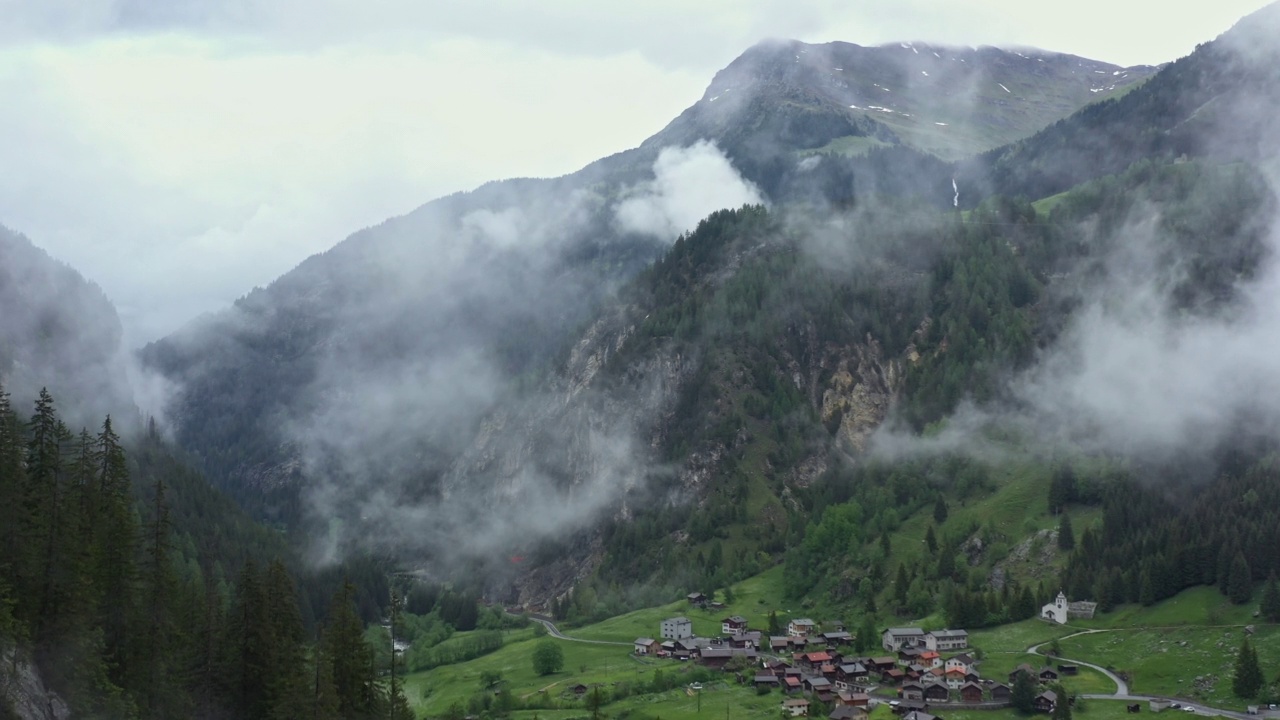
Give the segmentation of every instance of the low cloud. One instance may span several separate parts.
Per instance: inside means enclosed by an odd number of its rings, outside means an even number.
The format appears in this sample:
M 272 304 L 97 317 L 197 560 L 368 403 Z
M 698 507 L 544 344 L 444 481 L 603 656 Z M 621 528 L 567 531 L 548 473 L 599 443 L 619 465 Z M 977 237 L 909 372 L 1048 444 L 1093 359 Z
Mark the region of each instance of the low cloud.
M 634 186 L 614 210 L 617 224 L 622 231 L 650 235 L 669 240 L 694 228 L 700 220 L 716 210 L 764 202 L 760 189 L 740 175 L 722 151 L 712 142 L 700 141 L 686 148 L 663 148 L 653 166 L 654 180 Z
M 1280 267 L 1276 259 L 1280 236 L 1274 227 L 1266 231 L 1267 255 L 1253 280 L 1236 282 L 1236 297 L 1228 306 L 1215 309 L 1187 308 L 1174 301 L 1174 289 L 1192 258 L 1169 258 L 1161 237 L 1159 209 L 1141 207 L 1118 234 L 1119 245 L 1105 258 L 1097 278 L 1080 283 L 1071 294 L 1078 306 L 1064 330 L 1040 353 L 1032 367 L 1008 380 L 1006 399 L 990 406 L 963 402 L 939 431 L 919 438 L 893 424 L 884 426 L 873 439 L 873 452 L 887 458 L 919 454 L 960 452 L 993 459 L 1003 453 L 1011 434 L 1028 447 L 1046 452 L 1077 451 L 1113 454 L 1145 461 L 1166 462 L 1180 458 L 1206 457 L 1227 445 L 1280 433 Z

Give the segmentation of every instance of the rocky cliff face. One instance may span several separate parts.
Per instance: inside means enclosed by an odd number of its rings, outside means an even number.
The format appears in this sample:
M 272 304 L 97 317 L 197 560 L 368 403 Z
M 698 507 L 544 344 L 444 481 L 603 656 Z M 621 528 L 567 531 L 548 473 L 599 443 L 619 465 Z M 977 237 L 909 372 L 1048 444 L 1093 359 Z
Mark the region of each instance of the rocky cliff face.
M 868 438 L 885 419 L 902 385 L 903 373 L 902 359 L 885 358 L 879 342 L 869 335 L 864 344 L 842 349 L 835 370 L 822 394 L 821 420 L 829 426 L 835 425 L 838 440 L 857 453 L 865 450 Z
M 11 644 L 0 640 L 0 711 L 8 710 L 11 715 L 21 720 L 68 720 L 71 716 L 66 703 L 57 695 L 46 688 L 38 670 L 28 653 Z

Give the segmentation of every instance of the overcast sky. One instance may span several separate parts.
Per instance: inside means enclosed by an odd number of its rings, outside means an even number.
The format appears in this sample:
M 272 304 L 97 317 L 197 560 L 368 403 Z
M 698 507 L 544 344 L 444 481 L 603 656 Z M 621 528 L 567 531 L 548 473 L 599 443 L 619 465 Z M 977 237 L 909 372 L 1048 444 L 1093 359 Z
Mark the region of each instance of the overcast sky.
M 581 1 L 291 0 L 0 0 L 0 223 L 22 233 L 102 286 L 118 307 L 132 346 L 157 338 L 202 312 L 213 311 L 362 228 L 448 193 L 504 177 L 562 175 L 604 155 L 635 146 L 700 97 L 711 76 L 749 45 L 768 36 L 874 44 L 898 40 L 1033 46 L 1123 64 L 1156 64 L 1181 57 L 1265 3 L 1260 0 L 1228 0 L 1171 7 L 1166 0 L 1078 0 L 1073 3 L 1029 3 L 1024 0 L 815 0 L 662 0 L 615 3 Z

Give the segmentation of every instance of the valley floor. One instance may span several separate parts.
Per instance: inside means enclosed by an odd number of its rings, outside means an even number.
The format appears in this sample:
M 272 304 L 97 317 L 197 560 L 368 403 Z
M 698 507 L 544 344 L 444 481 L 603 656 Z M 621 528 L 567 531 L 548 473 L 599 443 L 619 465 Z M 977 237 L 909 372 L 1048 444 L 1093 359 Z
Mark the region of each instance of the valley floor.
M 444 666 L 406 677 L 406 694 L 420 718 L 483 713 L 497 696 L 481 688 L 481 677 L 500 673 L 505 688 L 523 709 L 509 711 L 516 720 L 580 718 L 591 715 L 588 699 L 573 692 L 574 686 L 600 687 L 612 697 L 599 710 L 609 717 L 690 718 L 778 718 L 783 694 L 776 690 L 762 695 L 749 685 L 739 685 L 732 675 L 669 659 L 635 657 L 630 646 L 635 637 L 656 637 L 660 620 L 677 614 L 689 617 L 698 636 L 719 636 L 720 618 L 740 613 L 755 627 L 766 627 L 769 611 L 795 616 L 809 614 L 802 608 L 789 608 L 781 598 L 780 574 L 777 568 L 735 585 L 734 602 L 721 611 L 699 610 L 681 602 L 637 611 L 578 628 L 557 628 L 565 637 L 554 640 L 564 649 L 564 670 L 548 676 L 535 675 L 531 659 L 537 641 L 528 630 L 511 633 L 501 650 L 467 662 Z M 1245 703 L 1231 694 L 1231 670 L 1246 627 L 1252 625 L 1252 639 L 1267 678 L 1273 678 L 1280 663 L 1280 626 L 1256 624 L 1252 604 L 1233 606 L 1212 588 L 1195 588 L 1151 607 L 1125 606 L 1098 618 L 1059 626 L 1035 619 L 971 632 L 971 646 L 982 653 L 981 676 L 1000 680 L 1021 663 L 1045 664 L 1044 654 L 1056 639 L 1063 658 L 1099 666 L 1081 667 L 1079 676 L 1062 678 L 1066 691 L 1083 696 L 1077 714 L 1101 720 L 1126 712 L 1124 701 L 1105 699 L 1127 690 L 1127 697 L 1159 696 L 1194 701 L 1205 715 L 1217 708 L 1234 717 L 1244 717 Z M 1012 710 L 975 710 L 956 705 L 933 704 L 931 711 L 948 720 L 1006 720 L 1015 716 Z M 650 692 L 656 677 L 676 686 L 660 692 Z M 889 718 L 887 704 L 872 714 L 872 719 Z M 1110 675 L 1122 677 L 1126 686 L 1120 689 Z M 693 681 L 702 685 L 699 693 L 688 688 Z

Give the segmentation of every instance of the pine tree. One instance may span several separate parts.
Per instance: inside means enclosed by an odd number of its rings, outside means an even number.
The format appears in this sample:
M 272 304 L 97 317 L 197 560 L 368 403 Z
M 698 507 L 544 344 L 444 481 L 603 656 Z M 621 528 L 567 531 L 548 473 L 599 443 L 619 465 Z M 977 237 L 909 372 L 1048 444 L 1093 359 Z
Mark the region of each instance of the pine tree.
M 1034 705 L 1036 694 L 1036 684 L 1030 673 L 1025 671 L 1016 673 L 1011 690 L 1011 703 L 1014 709 L 1021 714 L 1029 715 L 1034 713 Z
M 1237 697 L 1248 699 L 1256 697 L 1264 683 L 1263 674 L 1260 667 L 1256 653 L 1246 636 L 1240 648 L 1235 665 L 1232 688 L 1234 693 Z
M 355 586 L 347 579 L 331 602 L 325 634 L 325 654 L 331 662 L 333 682 L 340 716 L 346 718 L 360 718 L 371 717 L 378 707 L 377 691 L 373 676 L 374 655 L 363 639 L 363 624 L 356 613 L 355 600 Z
M 1064 688 L 1059 684 L 1055 684 L 1054 689 L 1058 699 L 1054 706 L 1052 714 L 1052 720 L 1072 720 L 1072 711 L 1071 704 Z
M 97 463 L 94 494 L 98 517 L 93 525 L 93 539 L 92 580 L 98 591 L 97 618 L 104 632 L 105 654 L 114 678 L 121 682 L 130 673 L 127 664 L 127 646 L 129 631 L 129 614 L 120 612 L 120 608 L 133 606 L 135 598 L 136 568 L 133 560 L 136 550 L 137 525 L 130 496 L 130 481 L 124 451 L 113 429 L 111 419 L 107 417 L 96 439 L 96 452 L 92 455 Z
M 24 516 L 24 492 L 26 485 L 22 430 L 17 416 L 12 409 L 9 395 L 0 386 L 0 578 L 9 579 L 11 596 L 16 609 L 16 592 L 22 588 L 14 585 L 21 582 L 21 577 L 31 570 L 24 560 L 29 553 L 23 542 L 27 522 Z
M 864 615 L 862 623 L 858 629 L 855 644 L 856 648 L 859 653 L 867 652 L 874 649 L 878 644 L 879 636 L 877 632 L 873 617 L 869 615 Z
M 1269 622 L 1280 622 L 1280 585 L 1277 581 L 1277 576 L 1273 570 L 1269 575 L 1262 597 L 1260 605 L 1260 614 Z
M 1061 516 L 1059 527 L 1057 542 L 1058 548 L 1066 553 L 1075 548 L 1075 538 L 1070 519 L 1070 515 L 1064 512 Z
M 179 668 L 178 651 L 178 630 L 174 609 L 177 597 L 176 589 L 177 581 L 171 565 L 171 525 L 164 481 L 157 477 L 152 498 L 151 517 L 146 529 L 145 555 L 141 571 L 140 607 L 142 614 L 135 643 L 137 648 L 129 662 L 135 673 L 131 689 L 138 698 L 140 709 L 144 717 L 166 718 L 184 714 L 178 707 L 178 690 L 175 685 Z
M 1234 604 L 1243 604 L 1248 602 L 1252 595 L 1252 588 L 1253 584 L 1251 571 L 1242 552 L 1237 552 L 1231 566 L 1228 584 L 1227 596 Z
M 925 538 L 926 546 L 931 554 L 936 554 L 938 547 L 937 541 L 933 525 L 930 525 L 927 529 Z
M 284 566 L 278 559 L 268 565 L 264 585 L 265 616 L 270 642 L 266 654 L 269 672 L 265 679 L 267 704 L 272 720 L 305 720 L 310 717 L 307 708 L 310 690 L 306 668 L 306 654 L 304 644 L 304 631 L 294 583 Z
M 1051 481 L 1048 500 L 1050 513 L 1061 513 L 1071 501 L 1075 500 L 1076 488 L 1076 482 L 1074 472 L 1071 466 L 1064 464 L 1054 473 Z
M 896 607 L 900 608 L 905 605 L 910 582 L 904 563 L 900 562 L 898 568 L 894 586 L 894 598 Z
M 1157 600 L 1154 583 L 1150 567 L 1143 567 L 1140 573 L 1138 600 L 1142 605 L 1147 606 L 1153 605 Z
M 941 525 L 947 520 L 949 513 L 949 508 L 944 498 L 940 494 L 936 500 L 933 511 L 933 517 L 936 524 Z

